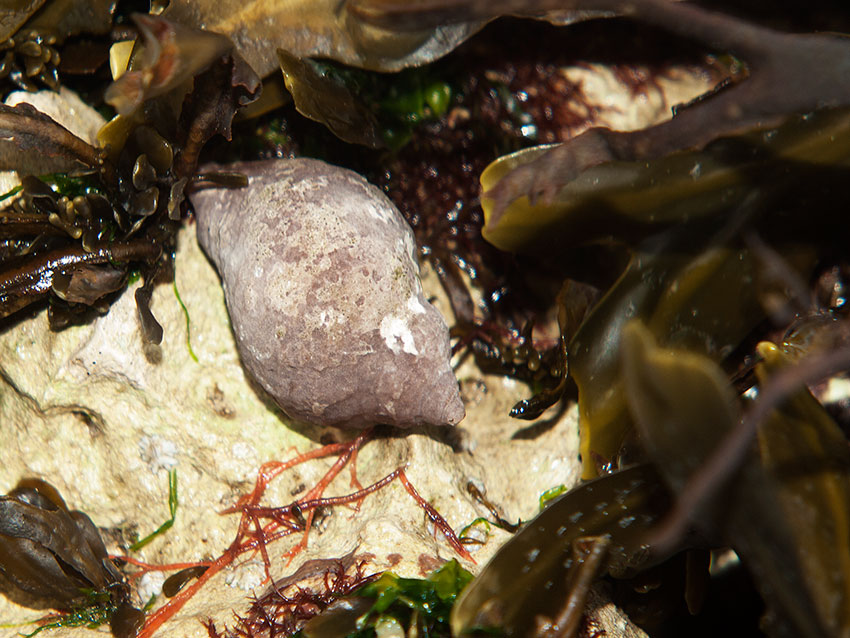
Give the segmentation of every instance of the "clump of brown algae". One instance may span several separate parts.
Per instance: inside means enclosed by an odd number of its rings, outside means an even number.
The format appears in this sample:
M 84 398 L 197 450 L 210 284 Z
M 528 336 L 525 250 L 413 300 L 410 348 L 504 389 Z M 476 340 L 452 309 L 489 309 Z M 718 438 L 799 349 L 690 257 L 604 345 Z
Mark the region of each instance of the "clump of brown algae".
M 376 188 L 355 173 L 317 160 L 299 158 L 242 163 L 228 168 L 248 175 L 247 188 L 201 190 L 192 195 L 199 242 L 219 271 L 242 364 L 291 418 L 323 425 L 363 428 L 379 422 L 404 427 L 424 424 L 455 425 L 466 414 L 450 364 L 449 332 L 441 315 L 423 296 L 412 231 L 393 204 Z

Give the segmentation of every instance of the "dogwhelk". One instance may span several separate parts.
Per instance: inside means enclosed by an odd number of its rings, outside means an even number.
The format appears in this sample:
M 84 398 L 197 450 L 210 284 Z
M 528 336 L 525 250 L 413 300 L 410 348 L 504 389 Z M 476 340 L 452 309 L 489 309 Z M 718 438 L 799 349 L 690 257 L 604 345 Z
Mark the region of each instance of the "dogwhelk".
M 315 160 L 302 158 L 245 163 L 227 167 L 248 175 L 247 188 L 202 190 L 193 194 L 199 242 L 219 271 L 240 355 L 245 368 L 293 419 L 324 425 L 361 428 L 380 422 L 403 427 L 425 424 L 454 425 L 466 414 L 450 364 L 449 333 L 443 318 L 422 294 L 412 230 L 386 196 L 356 173 Z

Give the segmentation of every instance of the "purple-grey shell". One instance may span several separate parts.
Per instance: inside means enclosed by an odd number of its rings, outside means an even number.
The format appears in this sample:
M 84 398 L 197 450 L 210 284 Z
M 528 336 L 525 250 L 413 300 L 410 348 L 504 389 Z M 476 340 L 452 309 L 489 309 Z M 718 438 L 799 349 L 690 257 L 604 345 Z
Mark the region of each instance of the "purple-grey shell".
M 244 367 L 293 419 L 325 425 L 362 428 L 379 422 L 405 427 L 423 424 L 454 425 L 466 414 L 450 364 L 449 334 L 444 319 L 423 295 L 411 229 L 386 196 L 356 173 L 316 160 L 300 158 L 243 163 L 229 168 L 248 175 L 248 188 L 201 190 L 191 197 L 196 212 L 198 241 L 219 270 L 235 336 Z

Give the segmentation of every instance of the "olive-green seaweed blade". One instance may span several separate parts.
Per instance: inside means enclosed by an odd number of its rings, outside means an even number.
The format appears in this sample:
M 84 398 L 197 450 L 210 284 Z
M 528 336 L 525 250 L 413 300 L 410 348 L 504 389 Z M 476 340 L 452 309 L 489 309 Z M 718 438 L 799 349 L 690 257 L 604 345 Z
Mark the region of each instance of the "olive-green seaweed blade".
M 815 537 L 818 526 L 829 525 L 833 512 L 805 501 L 823 499 L 823 493 L 814 486 L 812 494 L 804 495 L 781 474 L 764 466 L 754 448 L 739 467 L 730 465 L 709 503 L 691 512 L 691 520 L 705 534 L 710 535 L 718 546 L 729 545 L 737 552 L 768 606 L 766 629 L 775 637 L 805 637 L 843 636 L 847 628 L 821 611 L 817 593 L 833 586 L 821 572 L 808 568 L 804 547 Z M 630 322 L 623 331 L 623 374 L 627 398 L 645 447 L 656 467 L 676 492 L 700 470 L 724 438 L 740 423 L 731 388 L 719 366 L 708 358 L 695 353 L 657 348 L 649 331 L 638 322 Z M 790 436 L 791 424 L 775 427 L 776 414 L 763 427 L 761 447 L 765 447 L 765 435 L 772 449 L 783 449 L 790 462 L 798 463 L 824 450 L 812 444 L 812 437 L 793 435 L 793 445 L 785 446 L 776 433 L 782 430 Z M 808 535 L 800 535 L 801 517 L 808 519 Z M 834 541 L 840 546 L 850 540 Z
M 652 246 L 650 241 L 635 251 L 625 271 L 587 317 L 569 344 L 570 373 L 578 388 L 584 479 L 595 475 L 594 457 L 613 458 L 634 423 L 627 409 L 620 362 L 624 327 L 632 318 L 644 321 L 658 342 L 719 360 L 735 349 L 743 338 L 763 319 L 765 311 L 758 294 L 759 266 L 756 256 L 748 248 L 720 245 L 700 246 L 708 240 L 695 236 L 699 229 L 685 227 L 666 233 L 669 239 Z M 803 272 L 810 265 L 810 259 L 805 263 L 793 264 Z
M 803 388 L 795 393 L 766 419 L 758 431 L 759 452 L 766 472 L 778 489 L 780 502 L 795 538 L 803 580 L 813 599 L 822 623 L 831 636 L 850 636 L 850 448 L 845 437 L 833 419 L 807 389 Z M 793 364 L 791 358 L 772 343 L 762 341 L 756 349 L 763 360 L 755 369 L 760 385 L 769 384 L 771 375 Z
M 497 202 L 486 194 L 515 171 L 537 162 L 537 175 L 558 172 L 545 170 L 546 154 L 558 145 L 537 146 L 500 157 L 485 168 L 480 178 L 483 195 L 481 201 L 485 216 L 484 239 L 503 250 L 527 252 L 591 241 L 609 235 L 611 227 L 635 239 L 682 221 L 716 215 L 729 208 L 729 202 L 740 201 L 758 182 L 776 186 L 776 176 L 786 174 L 785 167 L 795 164 L 826 166 L 847 165 L 850 155 L 850 110 L 821 111 L 805 117 L 794 117 L 779 128 L 720 139 L 699 151 L 684 151 L 648 161 L 609 161 L 587 169 L 560 189 L 551 202 L 537 201 L 533 205 L 525 194 L 511 202 L 497 216 Z
M 462 636 L 478 628 L 495 627 L 508 636 L 531 635 L 537 615 L 554 618 L 569 596 L 581 607 L 588 591 L 568 591 L 571 570 L 581 570 L 584 565 L 574 564 L 573 542 L 588 537 L 605 537 L 610 540 L 602 569 L 621 576 L 628 575 L 643 564 L 650 555 L 644 543 L 647 530 L 667 512 L 670 497 L 656 473 L 649 465 L 640 465 L 584 483 L 556 499 L 503 546 L 460 596 L 452 611 L 451 624 L 453 635 Z M 581 578 L 582 583 L 594 578 Z

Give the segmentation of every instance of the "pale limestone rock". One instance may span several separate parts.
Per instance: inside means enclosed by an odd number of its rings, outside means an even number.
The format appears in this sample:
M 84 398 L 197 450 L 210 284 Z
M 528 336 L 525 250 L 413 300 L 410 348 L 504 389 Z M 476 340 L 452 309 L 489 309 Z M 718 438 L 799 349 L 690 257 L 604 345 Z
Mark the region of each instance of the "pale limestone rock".
M 191 196 L 197 218 L 198 240 L 219 270 L 239 350 L 246 369 L 292 418 L 322 425 L 365 427 L 381 423 L 404 427 L 426 424 L 455 425 L 465 416 L 451 364 L 447 324 L 422 293 L 412 231 L 388 198 L 356 173 L 314 159 L 298 158 L 245 163 L 228 168 L 247 174 L 250 184 L 244 189 L 205 189 Z
M 584 126 L 571 129 L 571 134 L 575 135 L 592 126 L 601 126 L 621 131 L 634 131 L 669 120 L 672 116 L 672 106 L 685 103 L 712 89 L 714 79 L 702 70 L 686 67 L 672 67 L 656 77 L 651 68 L 632 67 L 632 73 L 638 76 L 642 73 L 647 77 L 654 77 L 653 82 L 647 84 L 637 93 L 632 85 L 613 68 L 599 63 L 589 63 L 582 66 L 564 67 L 560 73 L 570 82 L 579 85 L 583 103 L 592 107 L 574 106 L 579 109 L 587 108 L 586 112 L 576 114 L 587 118 Z
M 217 514 L 251 488 L 260 463 L 288 458 L 316 447 L 321 431 L 307 428 L 294 429 L 248 380 L 240 364 L 217 275 L 195 242 L 194 227 L 181 233 L 176 261 L 177 285 L 191 317 L 191 345 L 200 362 L 193 361 L 188 352 L 185 318 L 169 285 L 155 288 L 152 307 L 164 327 L 161 363 L 152 365 L 145 357 L 131 288 L 119 298 L 108 314 L 87 325 L 51 334 L 43 313 L 21 321 L 0 335 L 0 421 L 4 444 L 0 449 L 0 493 L 7 493 L 22 476 L 40 476 L 54 483 L 70 506 L 87 512 L 103 531 L 110 553 L 124 554 L 134 533 L 147 534 L 167 519 L 167 469 L 177 464 L 180 504 L 174 528 L 133 556 L 154 563 L 182 562 L 219 556 L 233 540 L 239 518 Z M 497 377 L 485 377 L 470 363 L 457 370 L 463 384 L 480 390 L 465 420 L 455 430 L 409 431 L 405 437 L 370 441 L 359 453 L 358 474 L 364 486 L 403 466 L 414 485 L 444 516 L 456 531 L 487 511 L 466 494 L 466 483 L 474 479 L 509 520 L 528 519 L 536 513 L 538 494 L 553 485 L 574 483 L 578 477 L 576 417 L 572 410 L 536 439 L 510 439 L 524 424 L 506 416 L 511 405 L 528 394 L 528 387 Z M 307 559 L 343 556 L 357 547 L 357 554 L 374 554 L 369 570 L 391 569 L 403 576 L 420 577 L 423 566 L 456 556 L 441 536 L 429 533 L 425 516 L 397 482 L 364 500 L 359 511 L 337 507 L 310 537 L 308 549 L 288 565 L 282 554 L 294 546 L 293 537 L 269 545 L 273 577 L 289 576 Z M 240 588 L 256 582 L 257 556 L 246 555 L 247 563 L 219 573 L 158 635 L 179 638 L 206 638 L 201 621 L 212 617 L 220 629 L 248 609 L 250 592 Z M 320 460 L 294 468 L 274 481 L 262 502 L 269 505 L 288 504 L 321 477 L 333 460 Z M 33 628 L 5 625 L 40 618 L 40 612 L 19 607 L 0 596 L 0 638 L 12 638 Z M 484 547 L 470 549 L 478 565 L 460 561 L 475 572 L 509 535 L 495 528 Z M 435 276 L 426 271 L 422 284 L 440 311 L 449 309 Z M 346 471 L 329 487 L 329 496 L 352 492 Z M 87 638 L 92 632 L 81 628 L 51 631 L 52 638 Z M 158 577 L 143 582 L 146 596 L 160 586 Z M 454 448 L 441 437 L 448 432 Z M 252 590 L 261 595 L 266 584 Z

